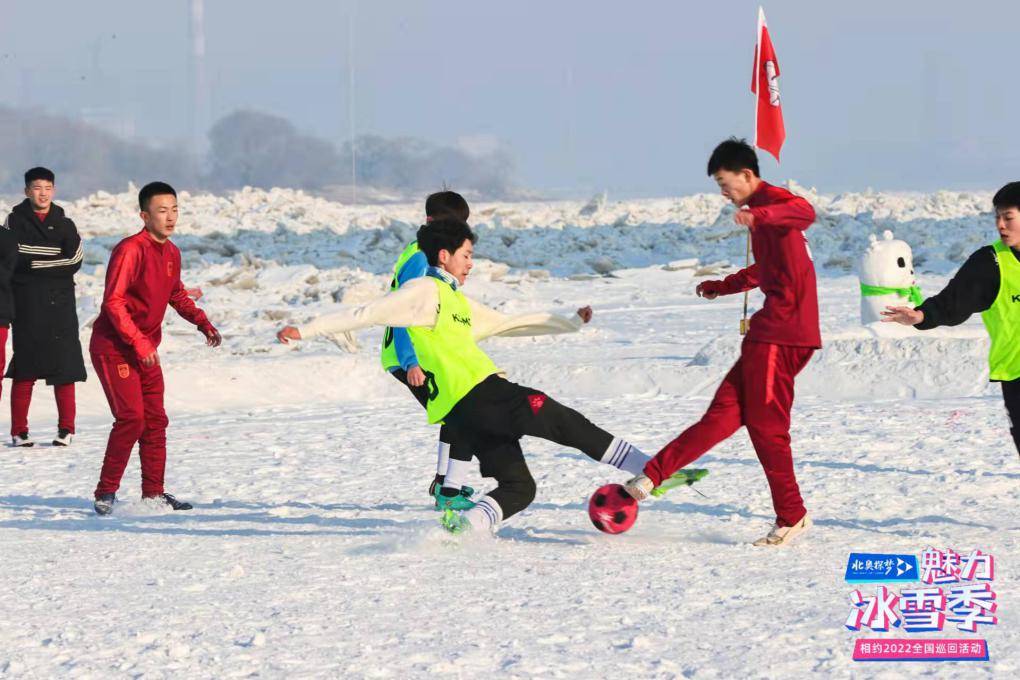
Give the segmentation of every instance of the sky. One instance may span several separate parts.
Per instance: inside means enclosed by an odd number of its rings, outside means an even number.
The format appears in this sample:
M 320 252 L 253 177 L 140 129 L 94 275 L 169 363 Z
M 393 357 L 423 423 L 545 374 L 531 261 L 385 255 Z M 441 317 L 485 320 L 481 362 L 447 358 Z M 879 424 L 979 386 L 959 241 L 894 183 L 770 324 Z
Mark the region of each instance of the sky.
M 242 0 L 204 0 L 204 97 L 194 98 L 189 16 L 192 0 L 51 0 L 43 5 L 3 0 L 0 33 L 0 103 L 77 117 L 158 145 L 187 144 L 216 119 L 240 108 L 255 109 L 287 117 L 300 129 L 342 144 L 352 133 L 419 137 L 434 142 L 483 149 L 497 145 L 510 150 L 522 185 L 555 195 L 583 195 L 606 189 L 611 198 L 673 195 L 714 190 L 704 166 L 713 145 L 730 135 L 753 136 L 754 97 L 749 92 L 758 2 L 516 0 L 502 3 L 437 0 L 247 2 Z M 850 3 L 784 0 L 764 4 L 778 57 L 787 139 L 779 163 L 762 160 L 765 178 L 794 181 L 831 193 L 853 190 L 993 189 L 1020 176 L 1020 146 L 1015 140 L 1020 97 L 1017 63 L 1020 3 L 1004 0 L 953 3 L 860 0 Z

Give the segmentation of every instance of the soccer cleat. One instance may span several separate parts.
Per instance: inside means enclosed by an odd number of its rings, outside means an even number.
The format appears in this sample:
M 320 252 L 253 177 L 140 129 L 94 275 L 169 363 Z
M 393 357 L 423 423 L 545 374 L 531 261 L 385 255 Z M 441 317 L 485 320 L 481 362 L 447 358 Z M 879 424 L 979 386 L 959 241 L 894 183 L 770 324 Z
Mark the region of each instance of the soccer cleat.
M 789 543 L 792 539 L 812 526 L 812 522 L 808 514 L 804 514 L 806 515 L 795 525 L 788 527 L 781 527 L 775 523 L 767 535 L 753 542 L 753 545 L 758 547 L 769 546 L 780 546 Z
M 73 437 L 73 433 L 61 427 L 52 442 L 53 446 L 68 446 L 71 444 Z
M 435 504 L 435 509 L 440 511 L 448 508 L 455 510 L 466 510 L 475 506 L 475 503 L 469 499 L 473 495 L 474 491 L 471 487 L 462 487 L 459 494 L 451 497 L 442 495 L 441 488 L 437 488 L 434 494 Z
M 165 505 L 175 511 L 184 511 L 193 509 L 193 506 L 189 503 L 177 500 L 173 495 L 166 493 L 142 497 L 143 501 L 150 501 L 160 505 Z
M 680 470 L 669 477 L 651 491 L 650 495 L 654 497 L 660 497 L 670 490 L 680 486 L 691 486 L 698 481 L 707 476 L 709 471 L 705 469 L 690 468 Z
M 34 446 L 34 442 L 27 431 L 25 431 L 12 436 L 12 445 L 16 447 L 30 447 Z
M 654 489 L 654 485 L 650 478 L 643 474 L 640 474 L 625 483 L 624 488 L 635 500 L 640 501 L 646 500 L 651 494 Z
M 94 500 L 94 510 L 97 515 L 104 516 L 111 514 L 116 500 L 115 493 L 105 493 L 107 494 L 102 494 Z
M 459 534 L 471 530 L 471 524 L 469 520 L 465 518 L 463 513 L 448 508 L 444 510 L 440 521 L 444 529 L 453 534 Z

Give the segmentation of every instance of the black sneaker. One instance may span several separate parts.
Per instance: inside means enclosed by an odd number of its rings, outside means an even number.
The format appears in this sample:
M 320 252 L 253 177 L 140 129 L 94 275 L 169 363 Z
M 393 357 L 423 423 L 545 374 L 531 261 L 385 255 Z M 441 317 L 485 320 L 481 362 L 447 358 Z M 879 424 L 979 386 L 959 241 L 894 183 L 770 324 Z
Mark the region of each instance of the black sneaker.
M 94 509 L 97 515 L 104 516 L 111 514 L 116 498 L 114 493 L 106 493 L 108 494 L 103 494 L 96 498 L 94 502 Z
M 30 447 L 34 446 L 34 442 L 27 431 L 25 431 L 12 436 L 12 445 L 18 447 Z
M 149 501 L 165 505 L 176 511 L 184 511 L 193 509 L 192 504 L 177 500 L 172 494 L 165 493 L 149 496 L 142 496 L 143 501 Z
M 56 436 L 52 442 L 52 446 L 68 446 L 71 444 L 73 437 L 73 433 L 69 430 L 60 427 Z

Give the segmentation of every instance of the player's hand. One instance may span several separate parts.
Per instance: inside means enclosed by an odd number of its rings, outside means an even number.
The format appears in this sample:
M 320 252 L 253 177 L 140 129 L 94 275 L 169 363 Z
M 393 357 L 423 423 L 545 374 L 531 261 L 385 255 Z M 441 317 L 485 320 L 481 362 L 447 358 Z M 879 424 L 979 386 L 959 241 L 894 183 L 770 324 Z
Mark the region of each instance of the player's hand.
M 590 322 L 593 316 L 593 311 L 591 306 L 585 306 L 577 310 L 577 315 L 581 318 L 582 322 L 586 324 Z
M 754 214 L 747 209 L 737 211 L 732 218 L 736 224 L 750 228 L 754 228 L 755 219 Z
M 301 334 L 298 328 L 293 326 L 284 326 L 276 335 L 278 341 L 284 344 L 288 344 L 292 340 L 301 340 L 302 338 Z
M 219 347 L 222 341 L 222 336 L 215 327 L 210 324 L 208 324 L 200 328 L 200 332 L 204 335 L 208 346 L 213 347 Z
M 712 300 L 719 296 L 719 281 L 705 281 L 698 284 L 696 288 L 696 294 L 700 297 L 710 300 Z
M 893 322 L 911 326 L 921 323 L 924 319 L 924 311 L 916 310 L 910 307 L 899 307 L 887 306 L 885 310 L 881 312 L 882 322 Z
M 158 352 L 154 350 L 151 354 L 141 358 L 141 363 L 147 367 L 151 367 L 159 365 L 160 361 L 159 357 Z
M 407 382 L 414 387 L 420 387 L 425 383 L 426 377 L 421 367 L 416 365 L 407 370 Z

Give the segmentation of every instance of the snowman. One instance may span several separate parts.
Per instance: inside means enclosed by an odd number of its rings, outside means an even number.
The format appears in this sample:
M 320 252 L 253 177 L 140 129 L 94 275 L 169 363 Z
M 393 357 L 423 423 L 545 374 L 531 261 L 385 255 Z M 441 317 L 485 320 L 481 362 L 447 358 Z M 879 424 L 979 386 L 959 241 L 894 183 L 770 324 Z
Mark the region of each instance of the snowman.
M 873 233 L 869 238 L 869 245 L 860 261 L 859 273 L 861 284 L 861 322 L 878 335 L 899 336 L 916 332 L 912 327 L 895 324 L 881 323 L 880 313 L 888 306 L 918 306 L 923 300 L 914 276 L 911 248 L 905 241 L 894 239 L 892 231 L 885 230 L 881 241 Z

